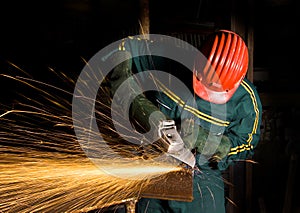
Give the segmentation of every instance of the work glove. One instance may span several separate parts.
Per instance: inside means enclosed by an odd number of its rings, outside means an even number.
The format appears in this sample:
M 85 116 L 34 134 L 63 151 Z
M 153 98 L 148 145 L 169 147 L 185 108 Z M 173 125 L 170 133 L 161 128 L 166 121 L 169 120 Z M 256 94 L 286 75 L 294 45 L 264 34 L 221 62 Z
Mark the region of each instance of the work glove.
M 144 137 L 141 143 L 141 147 L 142 157 L 145 159 L 150 159 L 155 158 L 159 156 L 163 153 L 167 151 L 168 146 L 167 141 L 159 137 L 159 126 L 161 121 L 166 120 L 166 116 L 149 100 L 142 94 L 136 97 L 132 103 L 130 111 L 131 115 L 132 121 L 136 129 L 143 133 L 144 133 Z
M 146 98 L 145 95 L 141 94 L 136 97 L 131 104 L 130 112 L 130 116 L 133 120 L 132 121 L 143 131 L 147 132 L 151 131 L 153 134 L 153 136 L 158 136 L 158 129 L 160 121 L 166 120 L 166 116 L 160 111 L 159 111 L 158 107 L 154 105 L 151 101 Z
M 202 157 L 205 157 L 210 163 L 211 167 L 216 167 L 218 162 L 219 162 L 228 155 L 231 147 L 231 143 L 229 138 L 223 135 L 216 135 L 206 130 L 200 126 L 194 123 L 194 119 L 186 119 L 181 123 L 180 132 L 182 138 L 186 145 L 190 149 L 196 149 L 197 153 L 200 153 Z
M 131 53 L 126 51 L 119 51 L 112 54 L 109 58 L 110 62 L 115 64 L 120 61 L 124 61 L 113 68 L 107 77 L 107 83 L 112 101 L 112 113 L 115 117 L 117 127 L 122 130 L 126 140 L 131 141 L 137 144 L 141 144 L 142 146 L 150 144 L 158 138 L 158 130 L 160 121 L 167 119 L 164 114 L 144 95 L 142 84 L 134 76 L 132 69 L 132 64 Z M 140 133 L 142 133 L 144 137 L 135 134 L 135 130 Z
M 115 103 L 121 106 L 124 106 L 124 109 L 128 106 L 130 106 L 129 112 L 125 110 L 121 108 L 120 114 L 124 114 L 124 117 L 129 113 L 129 117 L 134 124 L 137 129 L 142 132 L 155 131 L 158 129 L 159 122 L 166 119 L 165 115 L 159 111 L 158 107 L 151 102 L 143 93 L 143 89 L 137 80 L 133 77 L 132 68 L 132 59 L 126 60 L 115 67 L 109 76 L 109 82 L 111 97 L 115 99 Z M 124 51 L 120 51 L 115 53 L 111 57 L 111 61 L 116 63 L 115 60 L 119 61 L 126 57 L 130 59 L 131 55 L 130 52 Z M 124 89 L 118 89 L 122 84 Z M 116 91 L 118 91 L 118 95 L 115 96 Z M 123 83 L 126 81 L 126 84 Z

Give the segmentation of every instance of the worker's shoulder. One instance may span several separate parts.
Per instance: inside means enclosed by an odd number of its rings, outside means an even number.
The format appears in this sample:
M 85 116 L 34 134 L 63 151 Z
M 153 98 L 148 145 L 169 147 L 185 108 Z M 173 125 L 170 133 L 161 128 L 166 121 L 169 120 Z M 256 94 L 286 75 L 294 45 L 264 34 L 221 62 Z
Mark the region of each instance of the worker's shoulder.
M 249 80 L 250 79 L 244 78 L 241 83 L 241 84 L 239 88 L 245 91 L 245 92 L 251 94 L 249 95 L 253 94 L 258 96 L 258 93 L 257 88 L 254 83 Z
M 256 105 L 261 105 L 261 103 L 259 95 L 257 88 L 254 83 L 252 83 L 249 79 L 245 78 L 244 78 L 241 83 L 234 96 L 235 96 L 235 99 L 239 99 L 239 101 L 241 101 L 245 103 L 247 103 L 246 99 L 247 100 L 248 100 Z

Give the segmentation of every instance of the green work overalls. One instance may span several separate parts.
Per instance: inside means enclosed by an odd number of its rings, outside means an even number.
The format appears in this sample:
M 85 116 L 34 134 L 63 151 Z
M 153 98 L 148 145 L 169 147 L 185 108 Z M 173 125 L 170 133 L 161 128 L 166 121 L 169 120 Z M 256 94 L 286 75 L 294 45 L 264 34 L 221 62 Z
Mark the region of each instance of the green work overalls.
M 222 173 L 230 165 L 236 161 L 246 159 L 254 154 L 254 150 L 259 140 L 262 109 L 261 103 L 257 92 L 253 84 L 245 78 L 232 97 L 226 104 L 216 104 L 210 103 L 193 94 L 192 90 L 187 94 L 176 94 L 170 89 L 169 85 L 162 85 L 158 91 L 148 93 L 135 100 L 131 109 L 131 115 L 141 122 L 145 121 L 145 125 L 147 125 L 148 117 L 150 113 L 158 108 L 166 117 L 174 120 L 179 123 L 184 119 L 194 119 L 196 124 L 216 135 L 223 135 L 230 139 L 231 145 L 231 149 L 227 156 L 217 163 L 216 167 L 212 168 L 198 152 L 196 156 L 196 164 L 200 171 L 194 171 L 193 186 L 193 196 L 194 198 L 192 202 L 186 202 L 171 200 L 165 200 L 141 198 L 137 204 L 137 212 L 142 213 L 146 212 L 161 213 L 165 212 L 196 213 L 225 213 L 225 202 L 224 185 Z M 112 91 L 116 91 L 118 86 L 133 73 L 154 69 L 163 70 L 166 66 L 160 58 L 151 55 L 132 58 L 116 67 L 112 74 L 114 78 L 110 79 L 110 86 Z M 191 88 L 191 72 L 180 65 L 172 66 L 170 73 L 187 82 Z M 122 47 L 122 51 L 126 51 L 132 54 L 132 51 L 138 51 L 146 46 L 139 40 L 128 38 Z M 149 79 L 144 82 L 132 82 L 133 93 L 149 81 Z M 120 100 L 120 102 L 126 102 L 126 100 Z M 119 74 L 114 76 L 114 72 Z M 184 77 L 179 77 L 182 73 Z

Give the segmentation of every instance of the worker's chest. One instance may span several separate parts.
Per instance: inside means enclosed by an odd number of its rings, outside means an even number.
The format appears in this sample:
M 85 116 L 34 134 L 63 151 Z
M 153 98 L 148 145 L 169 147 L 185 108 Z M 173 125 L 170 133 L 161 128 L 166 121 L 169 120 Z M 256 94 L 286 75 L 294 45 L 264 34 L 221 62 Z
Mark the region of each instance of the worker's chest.
M 209 102 L 203 100 L 199 98 L 195 98 L 194 100 L 187 100 L 186 105 L 182 108 L 180 113 L 181 119 L 191 118 L 195 120 L 195 123 L 201 126 L 209 131 L 217 134 L 221 134 L 225 132 L 229 128 L 230 124 L 235 118 L 234 108 L 229 104 L 213 104 Z

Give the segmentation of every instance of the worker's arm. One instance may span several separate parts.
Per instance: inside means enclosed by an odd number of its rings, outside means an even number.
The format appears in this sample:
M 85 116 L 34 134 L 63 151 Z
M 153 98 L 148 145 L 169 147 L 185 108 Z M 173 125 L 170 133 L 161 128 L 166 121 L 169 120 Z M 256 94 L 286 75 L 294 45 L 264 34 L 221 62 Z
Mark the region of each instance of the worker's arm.
M 219 163 L 219 167 L 225 169 L 229 164 L 233 162 L 247 159 L 254 154 L 254 150 L 258 143 L 260 139 L 260 129 L 262 113 L 262 106 L 257 91 L 252 83 L 245 79 L 240 87 L 243 90 L 247 90 L 246 95 L 242 97 L 238 104 L 236 104 L 236 108 L 232 109 L 236 114 L 235 115 L 236 119 L 233 121 L 231 121 L 227 131 L 226 132 L 226 136 L 231 140 L 232 146 L 226 158 L 223 162 Z
M 113 69 L 108 77 L 109 86 L 111 95 L 115 104 L 119 105 L 125 109 L 129 106 L 129 112 L 125 110 L 118 112 L 125 117 L 125 113 L 129 113 L 129 117 L 134 124 L 139 128 L 143 128 L 143 131 L 149 131 L 154 128 L 158 129 L 159 122 L 166 119 L 165 115 L 149 100 L 144 96 L 143 90 L 141 86 L 136 80 L 133 76 L 132 69 L 132 64 L 131 53 L 127 51 L 118 51 L 110 56 L 112 60 L 119 60 L 119 58 L 124 57 L 124 54 L 128 54 L 130 59 L 123 62 L 118 65 Z M 122 89 L 119 89 L 121 85 L 122 85 Z
M 165 152 L 171 156 L 192 167 L 195 165 L 195 160 L 194 156 L 189 149 L 186 149 L 184 144 L 179 135 L 176 129 L 175 122 L 172 120 L 167 119 L 163 112 L 160 111 L 158 107 L 145 96 L 140 81 L 136 79 L 132 69 L 132 62 L 138 63 L 137 69 L 142 72 L 141 67 L 147 68 L 148 64 L 146 62 L 144 57 L 135 60 L 131 58 L 130 52 L 122 50 L 111 55 L 111 60 L 123 61 L 119 58 L 129 58 L 115 67 L 113 69 L 108 77 L 108 83 L 113 101 L 121 110 L 117 114 L 125 117 L 129 114 L 128 116 L 136 130 L 149 134 L 145 134 L 141 141 L 141 144 L 145 149 L 148 144 L 151 144 L 159 150 Z M 122 105 L 123 107 L 126 110 L 122 110 Z M 144 82 L 148 84 L 152 82 Z M 123 57 L 125 53 L 126 57 Z

